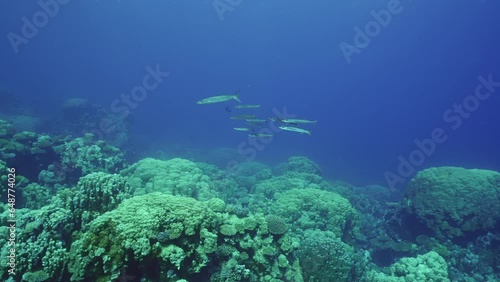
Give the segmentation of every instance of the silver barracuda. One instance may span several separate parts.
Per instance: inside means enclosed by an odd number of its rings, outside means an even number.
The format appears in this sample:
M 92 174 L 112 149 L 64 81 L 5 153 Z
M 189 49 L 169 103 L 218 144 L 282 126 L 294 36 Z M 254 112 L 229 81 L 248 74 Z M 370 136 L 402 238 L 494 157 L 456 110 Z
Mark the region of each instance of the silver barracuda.
M 218 96 L 214 96 L 203 99 L 197 102 L 197 104 L 208 104 L 219 103 L 228 101 L 233 100 L 235 100 L 241 103 L 241 102 L 238 97 L 238 95 L 222 95 Z
M 311 135 L 311 131 L 295 127 L 285 126 L 280 126 L 279 128 L 286 131 L 296 132 L 302 134 L 306 134 Z
M 236 128 L 235 126 L 234 130 L 239 131 L 251 131 L 254 129 L 248 128 Z
M 315 120 L 315 121 L 300 119 L 283 119 L 279 120 L 283 123 L 292 124 L 314 124 L 318 121 Z

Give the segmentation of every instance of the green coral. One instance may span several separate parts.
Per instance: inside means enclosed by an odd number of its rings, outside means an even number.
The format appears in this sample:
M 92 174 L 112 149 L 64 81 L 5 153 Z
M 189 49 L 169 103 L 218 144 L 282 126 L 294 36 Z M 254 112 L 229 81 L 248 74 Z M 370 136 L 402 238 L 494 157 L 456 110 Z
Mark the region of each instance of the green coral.
M 342 238 L 348 235 L 353 235 L 359 231 L 358 220 L 359 216 L 357 211 L 351 205 L 348 200 L 335 193 L 316 189 L 292 189 L 276 196 L 276 201 L 271 207 L 271 211 L 275 214 L 281 216 L 285 221 L 291 225 L 294 230 L 299 233 L 307 229 L 316 229 L 332 231 L 338 238 Z
M 116 209 L 100 216 L 91 223 L 89 231 L 72 247 L 71 252 L 72 259 L 69 266 L 73 281 L 81 280 L 90 275 L 116 275 L 123 266 L 123 261 L 141 261 L 153 258 L 168 258 L 164 266 L 166 271 L 170 265 L 183 271 L 201 269 L 207 262 L 205 253 L 194 246 L 199 244 L 194 235 L 204 227 L 212 227 L 216 222 L 215 214 L 202 203 L 190 198 L 184 198 L 158 193 L 151 193 L 146 195 L 135 197 L 125 201 Z M 181 246 L 163 246 L 159 243 L 155 243 L 157 234 L 163 230 L 169 234 L 181 234 L 187 238 L 191 235 L 191 240 L 178 242 Z M 187 250 L 179 251 L 183 245 Z
M 274 215 L 267 215 L 266 217 L 266 221 L 268 225 L 268 229 L 270 234 L 276 235 L 280 235 L 285 233 L 288 231 L 288 227 L 286 223 L 281 217 Z
M 301 173 L 303 173 L 321 175 L 321 170 L 320 166 L 308 158 L 303 156 L 295 156 L 288 158 L 286 166 L 287 171 L 291 171 Z
M 1 183 L 6 183 L 8 178 L 8 172 L 9 174 L 8 168 L 5 162 L 1 159 L 0 160 L 0 179 Z
M 24 132 L 16 133 L 13 137 L 13 139 L 20 142 L 32 141 L 36 140 L 37 136 L 36 133 L 27 131 L 22 131 Z
M 84 226 L 101 214 L 114 209 L 124 200 L 128 198 L 133 194 L 133 190 L 122 176 L 115 174 L 109 174 L 101 172 L 92 173 L 80 178 L 76 187 L 71 189 L 70 195 L 64 195 L 65 207 L 72 211 L 78 223 Z
M 364 278 L 364 281 L 382 282 L 446 282 L 451 280 L 448 277 L 448 266 L 444 258 L 443 258 L 437 253 L 433 251 L 418 256 L 415 258 L 403 258 L 388 268 L 388 273 L 380 272 L 375 270 L 371 270 L 367 272 Z
M 303 275 L 306 281 L 315 282 L 326 282 L 331 281 L 340 282 L 344 282 L 352 281 L 352 276 L 354 265 L 354 253 L 352 247 L 344 243 L 331 232 L 327 231 L 313 230 L 307 230 L 304 234 L 300 249 L 297 253 L 303 272 Z
M 287 173 L 288 174 L 273 177 L 257 183 L 254 188 L 255 194 L 259 194 L 263 195 L 269 199 L 273 198 L 276 193 L 280 193 L 288 190 L 295 189 L 322 189 L 321 183 L 322 181 L 321 177 L 313 174 L 309 174 Z
M 146 158 L 139 161 L 121 172 L 128 180 L 132 187 L 136 188 L 136 195 L 140 195 L 146 193 L 157 192 L 161 192 L 174 195 L 186 196 L 202 200 L 206 200 L 217 196 L 217 192 L 211 190 L 209 185 L 210 179 L 195 163 L 188 160 L 177 158 L 165 161 L 150 158 Z
M 48 204 L 49 204 L 52 196 L 48 187 L 42 186 L 36 183 L 31 183 L 24 187 L 21 191 L 22 198 L 25 202 L 24 207 L 31 209 L 39 209 Z
M 93 134 L 87 133 L 83 137 L 67 140 L 64 144 L 55 146 L 54 149 L 61 157 L 61 164 L 63 168 L 70 169 L 76 168 L 81 170 L 82 176 L 93 172 L 98 172 L 117 173 L 126 166 L 123 153 L 119 149 L 109 145 L 101 140 L 96 140 L 96 138 Z
M 463 236 L 467 233 L 490 229 L 500 222 L 500 182 L 500 173 L 493 171 L 474 169 L 467 169 L 455 167 L 435 167 L 420 172 L 410 181 L 405 197 L 408 209 L 427 224 L 440 238 L 453 238 Z
M 292 253 L 299 246 L 295 243 L 285 251 L 280 247 L 280 243 L 267 233 L 267 226 L 263 215 L 250 215 L 254 220 L 249 220 L 225 213 L 216 212 L 209 207 L 209 202 L 202 202 L 194 199 L 170 195 L 156 192 L 127 199 L 116 209 L 101 215 L 91 222 L 88 231 L 72 244 L 68 268 L 73 281 L 92 280 L 101 277 L 114 278 L 130 263 L 135 263 L 143 274 L 160 277 L 160 281 L 167 281 L 167 275 L 174 275 L 180 279 L 196 279 L 198 273 L 205 271 L 210 262 L 212 268 L 221 270 L 212 275 L 211 281 L 222 281 L 216 279 L 233 277 L 250 277 L 252 281 L 272 281 L 263 279 L 264 276 L 279 282 L 292 276 L 293 281 L 298 281 L 300 270 Z M 159 273 L 152 273 L 151 264 L 160 266 Z
M 42 134 L 43 135 L 38 135 L 37 141 L 34 144 L 33 142 L 33 146 L 40 149 L 44 149 L 48 148 L 52 146 L 54 141 L 53 140 L 51 136 Z
M 64 273 L 65 266 L 68 260 L 68 251 L 71 234 L 75 229 L 71 211 L 50 204 L 38 210 L 20 209 L 16 211 L 16 274 L 14 277 L 16 281 L 21 281 L 21 276 L 25 273 L 33 273 L 28 275 L 29 278 L 40 277 L 44 276 L 44 273 L 55 280 L 60 280 Z M 1 249 L 0 254 L 5 259 L 9 253 L 10 246 L 6 242 L 6 235 L 0 238 Z M 5 282 L 7 275 L 5 266 L 0 272 L 0 276 Z M 6 222 L 9 217 L 8 210 L 1 215 L 2 222 Z M 7 223 L 0 230 L 3 234 L 7 234 Z
M 12 124 L 4 120 L 0 119 L 0 138 L 4 139 L 5 138 L 10 138 L 15 134 L 15 130 Z
M 226 206 L 225 202 L 221 199 L 215 198 L 213 198 L 207 201 L 207 203 L 209 208 L 216 212 L 224 212 L 226 208 Z
M 40 282 L 49 281 L 49 276 L 45 271 L 41 270 L 34 272 L 29 272 L 22 275 L 22 281 L 29 282 Z
M 236 234 L 237 232 L 237 230 L 235 226 L 231 224 L 223 224 L 220 228 L 220 233 L 223 235 L 228 236 L 232 236 Z

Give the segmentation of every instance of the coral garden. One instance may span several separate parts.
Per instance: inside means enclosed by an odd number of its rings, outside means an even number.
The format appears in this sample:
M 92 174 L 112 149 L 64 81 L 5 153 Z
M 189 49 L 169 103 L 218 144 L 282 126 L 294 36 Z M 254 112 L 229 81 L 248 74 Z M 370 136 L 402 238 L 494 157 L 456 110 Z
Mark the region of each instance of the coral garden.
M 15 232 L 9 226 L 13 206 L 0 206 L 2 267 L 0 273 L 3 281 L 239 281 L 312 281 L 413 281 L 500 281 L 500 172 L 452 167 L 434 167 L 420 171 L 410 182 L 403 197 L 395 200 L 389 188 L 378 186 L 355 187 L 340 181 L 331 181 L 322 177 L 320 167 L 308 158 L 297 156 L 275 167 L 253 162 L 241 164 L 238 173 L 230 174 L 211 164 L 179 158 L 145 158 L 134 163 L 128 163 L 122 151 L 90 134 L 75 138 L 16 131 L 10 123 L 0 120 L 0 166 L 2 186 L 7 183 L 7 168 L 16 167 Z M 74 101 L 66 105 L 68 109 L 88 107 L 85 101 Z M 10 255 L 15 248 L 15 271 L 9 271 Z M 15 234 L 15 246 L 8 242 L 10 232 Z M 4 188 L 1 197 L 8 199 Z

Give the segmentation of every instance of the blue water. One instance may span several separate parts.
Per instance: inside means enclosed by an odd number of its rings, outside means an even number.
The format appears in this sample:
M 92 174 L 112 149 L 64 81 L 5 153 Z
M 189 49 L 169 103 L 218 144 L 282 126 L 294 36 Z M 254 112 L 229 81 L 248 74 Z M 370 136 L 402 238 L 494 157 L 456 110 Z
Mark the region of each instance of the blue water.
M 224 109 L 237 103 L 197 105 L 196 101 L 211 96 L 239 91 L 242 102 L 262 104 L 259 116 L 270 117 L 274 108 L 296 114 L 297 118 L 318 120 L 317 124 L 306 127 L 312 130 L 311 136 L 279 131 L 262 151 L 257 151 L 255 160 L 275 164 L 295 155 L 305 155 L 320 164 L 327 178 L 344 180 L 357 185 L 376 183 L 385 185 L 384 171 L 397 171 L 399 154 L 406 158 L 416 147 L 413 140 L 429 138 L 434 128 L 442 128 L 449 138 L 418 165 L 418 170 L 432 166 L 449 165 L 500 170 L 499 124 L 500 88 L 480 104 L 456 130 L 450 127 L 455 123 L 442 120 L 444 112 L 474 93 L 480 75 L 500 82 L 500 41 L 496 40 L 496 27 L 500 26 L 499 4 L 494 1 L 447 1 L 436 3 L 425 1 L 400 1 L 400 13 L 393 15 L 389 23 L 347 62 L 339 46 L 342 41 L 352 45 L 356 26 L 363 29 L 373 18 L 369 11 L 385 9 L 389 1 L 244 1 L 219 17 L 211 1 L 69 1 L 25 44 L 20 44 L 16 53 L 8 37 L 9 32 L 21 35 L 24 17 L 31 20 L 40 7 L 35 1 L 5 1 L 0 4 L 0 63 L 0 86 L 21 100 L 26 111 L 45 120 L 58 119 L 61 102 L 70 97 L 80 97 L 111 110 L 112 102 L 142 83 L 148 65 L 171 74 L 129 113 L 133 121 L 128 144 L 140 156 L 155 150 L 208 153 L 224 147 L 247 159 L 237 146 L 247 140 L 246 134 L 232 130 L 238 123 L 229 119 L 230 114 Z

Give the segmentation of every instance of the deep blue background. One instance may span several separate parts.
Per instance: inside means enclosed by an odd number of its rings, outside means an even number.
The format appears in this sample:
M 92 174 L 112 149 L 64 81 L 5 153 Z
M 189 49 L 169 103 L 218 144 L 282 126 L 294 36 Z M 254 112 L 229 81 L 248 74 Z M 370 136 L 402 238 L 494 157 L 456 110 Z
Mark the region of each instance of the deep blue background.
M 142 82 L 146 66 L 160 64 L 162 70 L 170 72 L 170 76 L 133 111 L 135 118 L 132 139 L 137 150 L 148 150 L 152 147 L 174 147 L 179 145 L 208 151 L 221 147 L 235 149 L 247 136 L 232 129 L 237 123 L 229 119 L 223 105 L 196 105 L 196 101 L 209 96 L 240 90 L 240 98 L 245 102 L 262 104 L 261 117 L 271 116 L 273 108 L 284 108 L 299 117 L 318 120 L 311 137 L 285 132 L 276 134 L 274 140 L 257 154 L 257 161 L 277 163 L 292 155 L 305 155 L 318 162 L 330 178 L 346 180 L 355 184 L 384 183 L 383 172 L 397 170 L 398 155 L 407 156 L 415 147 L 413 139 L 428 138 L 435 127 L 443 127 L 450 137 L 418 168 L 440 165 L 456 165 L 500 170 L 499 124 L 500 88 L 454 132 L 442 119 L 444 111 L 474 92 L 478 75 L 493 74 L 494 80 L 500 81 L 499 4 L 494 1 L 400 1 L 403 9 L 360 53 L 352 55 L 352 62 L 348 64 L 339 48 L 341 42 L 353 43 L 355 25 L 362 28 L 372 19 L 370 11 L 384 9 L 389 1 L 280 1 L 245 0 L 220 20 L 210 1 L 72 1 L 61 7 L 57 15 L 15 54 L 7 38 L 7 32 L 20 33 L 23 15 L 30 19 L 41 7 L 34 1 L 2 1 L 0 5 L 0 86 L 29 101 L 35 102 L 40 116 L 53 114 L 62 100 L 69 97 L 82 97 L 105 106 Z

